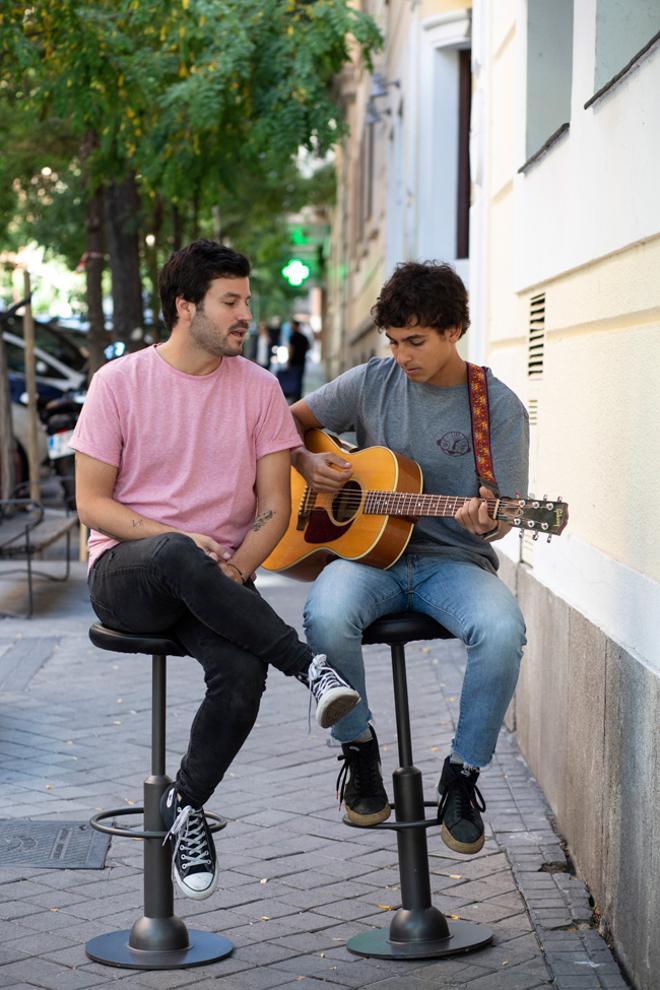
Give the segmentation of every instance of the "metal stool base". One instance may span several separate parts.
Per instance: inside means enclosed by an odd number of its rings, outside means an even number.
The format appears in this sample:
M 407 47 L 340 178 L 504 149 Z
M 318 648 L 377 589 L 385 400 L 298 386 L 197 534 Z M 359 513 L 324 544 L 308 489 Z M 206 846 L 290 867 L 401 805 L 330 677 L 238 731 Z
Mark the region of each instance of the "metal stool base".
M 439 958 L 475 951 L 488 945 L 493 940 L 493 932 L 484 926 L 464 921 L 448 921 L 450 937 L 441 939 L 425 941 L 390 942 L 390 929 L 386 928 L 362 933 L 349 939 L 346 946 L 351 953 L 366 957 L 403 960 Z
M 116 967 L 140 970 L 171 970 L 194 967 L 217 961 L 226 957 L 233 951 L 234 946 L 228 939 L 214 933 L 188 929 L 189 944 L 186 948 L 170 950 L 144 950 L 134 949 L 129 946 L 130 930 L 111 932 L 94 938 L 86 943 L 85 950 L 88 957 L 93 961 Z

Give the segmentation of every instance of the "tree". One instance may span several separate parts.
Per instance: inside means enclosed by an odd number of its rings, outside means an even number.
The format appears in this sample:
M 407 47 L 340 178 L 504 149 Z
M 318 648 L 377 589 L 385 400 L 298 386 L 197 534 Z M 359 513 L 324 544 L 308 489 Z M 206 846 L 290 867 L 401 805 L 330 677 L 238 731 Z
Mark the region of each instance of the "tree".
M 371 19 L 342 0 L 185 0 L 170 5 L 154 0 L 43 0 L 32 6 L 12 2 L 0 17 L 0 48 L 6 80 L 22 80 L 14 95 L 17 110 L 33 121 L 63 120 L 77 145 L 86 204 L 105 189 L 109 251 L 119 332 L 127 334 L 133 315 L 124 324 L 120 299 L 134 299 L 139 261 L 136 245 L 137 231 L 160 217 L 151 266 L 167 233 L 176 245 L 184 223 L 193 237 L 218 210 L 223 237 L 233 201 L 250 190 L 253 200 L 278 187 L 277 176 L 286 173 L 291 157 L 301 145 L 323 154 L 342 134 L 343 124 L 332 86 L 334 77 L 351 55 L 352 38 L 361 47 L 366 61 L 381 39 Z

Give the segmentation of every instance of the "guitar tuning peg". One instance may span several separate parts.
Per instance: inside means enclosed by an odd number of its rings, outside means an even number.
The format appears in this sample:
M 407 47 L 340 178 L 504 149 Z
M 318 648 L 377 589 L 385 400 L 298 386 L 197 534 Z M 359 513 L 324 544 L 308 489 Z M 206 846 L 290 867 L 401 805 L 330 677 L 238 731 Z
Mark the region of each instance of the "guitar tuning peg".
M 552 538 L 552 535 L 548 535 L 547 539 L 547 543 L 550 543 Z
M 556 501 L 558 502 L 556 503 L 561 503 L 562 501 L 562 497 L 560 496 L 558 496 Z
M 521 491 L 517 490 L 516 491 L 514 494 L 514 498 L 516 498 L 516 499 L 520 497 L 520 492 Z
M 547 501 L 547 494 L 544 494 L 542 498 L 542 501 Z
M 538 531 L 535 531 L 533 535 L 533 540 L 536 541 L 538 540 L 539 536 L 539 535 Z

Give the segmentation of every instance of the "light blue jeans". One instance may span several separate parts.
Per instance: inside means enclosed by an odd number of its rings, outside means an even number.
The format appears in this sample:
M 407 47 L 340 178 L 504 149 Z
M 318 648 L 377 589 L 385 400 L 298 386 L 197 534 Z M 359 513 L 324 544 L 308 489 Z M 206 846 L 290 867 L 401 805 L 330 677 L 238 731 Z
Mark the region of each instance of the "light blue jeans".
M 467 645 L 467 664 L 461 694 L 459 719 L 451 749 L 469 765 L 481 768 L 491 761 L 502 722 L 516 685 L 525 637 L 525 623 L 514 596 L 497 576 L 472 563 L 435 556 L 405 555 L 388 571 L 338 559 L 326 567 L 314 583 L 303 612 L 307 640 L 315 653 L 326 653 L 330 662 L 345 676 L 360 694 L 363 701 L 332 728 L 332 734 L 339 742 L 351 742 L 366 730 L 371 716 L 367 698 L 361 642 L 362 630 L 384 614 L 407 610 L 427 613 Z

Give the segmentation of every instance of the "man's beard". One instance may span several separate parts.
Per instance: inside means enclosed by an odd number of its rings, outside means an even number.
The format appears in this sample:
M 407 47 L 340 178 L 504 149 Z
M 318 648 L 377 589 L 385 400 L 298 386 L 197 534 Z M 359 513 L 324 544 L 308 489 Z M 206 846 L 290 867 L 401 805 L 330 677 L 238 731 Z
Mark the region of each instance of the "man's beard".
M 234 329 L 247 329 L 246 322 L 238 321 L 230 326 L 223 337 L 219 338 L 217 329 L 202 310 L 198 309 L 193 317 L 190 326 L 191 335 L 198 347 L 215 357 L 236 356 L 242 352 L 243 341 L 233 340 L 229 335 Z

